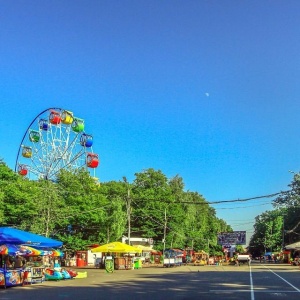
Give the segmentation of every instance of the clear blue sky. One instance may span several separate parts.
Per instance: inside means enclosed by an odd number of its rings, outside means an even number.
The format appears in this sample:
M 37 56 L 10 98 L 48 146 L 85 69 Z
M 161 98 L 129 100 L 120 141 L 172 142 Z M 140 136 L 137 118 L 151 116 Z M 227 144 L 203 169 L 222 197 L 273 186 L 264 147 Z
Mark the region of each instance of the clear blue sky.
M 124 175 L 131 181 L 136 173 L 148 168 L 160 169 L 169 179 L 177 174 L 183 177 L 186 190 L 197 191 L 209 201 L 228 200 L 269 194 L 286 189 L 293 176 L 287 170 L 299 171 L 300 158 L 299 128 L 300 62 L 300 1 L 248 1 L 160 0 L 155 1 L 131 0 L 108 1 L 64 0 L 41 1 L 21 0 L 8 1 L 0 0 L 0 80 L 1 120 L 0 132 L 1 144 L 0 156 L 13 170 L 19 145 L 29 123 L 43 110 L 50 107 L 59 107 L 73 111 L 75 115 L 85 119 L 86 131 L 94 135 L 94 152 L 99 153 L 102 162 L 96 173 L 101 181 L 121 180 Z M 254 217 L 264 211 L 271 208 L 270 199 L 241 203 L 214 205 L 218 216 L 231 224 L 235 230 L 246 230 L 251 235 Z

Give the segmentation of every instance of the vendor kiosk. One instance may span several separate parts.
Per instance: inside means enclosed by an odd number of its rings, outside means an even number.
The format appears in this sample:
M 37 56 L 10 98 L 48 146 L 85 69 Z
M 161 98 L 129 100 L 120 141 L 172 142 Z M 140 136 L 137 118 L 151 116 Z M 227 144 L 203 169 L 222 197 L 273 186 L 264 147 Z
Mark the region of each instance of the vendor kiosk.
M 0 287 L 4 287 L 4 288 L 12 286 L 22 285 L 23 283 L 23 275 L 24 273 L 22 269 L 15 269 L 11 268 L 11 269 L 4 267 L 5 268 L 0 268 Z
M 12 286 L 22 285 L 23 284 L 23 280 L 24 272 L 23 268 L 14 268 L 13 265 L 14 261 L 14 257 L 10 257 L 9 255 L 1 255 L 0 262 L 0 287 L 4 287 L 4 288 Z
M 114 260 L 114 268 L 117 270 L 123 270 L 121 269 L 127 270 L 132 269 L 132 258 L 129 256 L 123 256 L 121 257 L 115 257 Z
M 41 283 L 44 281 L 45 281 L 45 268 L 42 261 L 28 261 L 24 267 L 24 284 Z
M 52 247 L 56 248 L 61 247 L 63 243 L 59 241 L 35 234 L 30 232 L 8 227 L 0 227 L 0 286 L 5 287 L 19 285 L 26 283 L 40 282 L 44 281 L 44 275 L 43 256 L 56 256 L 56 250 L 49 249 Z M 31 247 L 34 245 L 35 248 Z M 25 262 L 25 257 L 26 259 L 26 265 Z
M 202 266 L 207 265 L 209 258 L 209 257 L 208 253 L 204 252 L 205 251 L 201 251 L 199 252 L 195 252 L 193 256 L 193 259 L 192 260 L 195 266 L 197 265 L 201 265 Z
M 45 269 L 42 262 L 31 262 L 29 261 L 25 263 L 25 260 L 23 266 L 18 268 L 13 266 L 15 257 L 7 255 L 2 257 L 2 262 L 0 265 L 0 286 L 6 287 L 19 285 L 35 283 L 39 282 L 43 282 L 45 279 L 44 273 Z
M 180 266 L 182 265 L 182 261 L 183 251 L 179 249 L 166 249 L 164 252 L 164 259 L 163 263 L 164 267 Z

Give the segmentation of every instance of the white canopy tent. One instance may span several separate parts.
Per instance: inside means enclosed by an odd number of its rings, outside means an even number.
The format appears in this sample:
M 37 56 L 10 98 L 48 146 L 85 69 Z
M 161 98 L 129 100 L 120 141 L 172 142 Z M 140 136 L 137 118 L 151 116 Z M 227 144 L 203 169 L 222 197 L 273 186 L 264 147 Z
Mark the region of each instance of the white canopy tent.
M 284 247 L 288 250 L 300 250 L 300 241 L 297 242 L 289 245 L 287 245 Z

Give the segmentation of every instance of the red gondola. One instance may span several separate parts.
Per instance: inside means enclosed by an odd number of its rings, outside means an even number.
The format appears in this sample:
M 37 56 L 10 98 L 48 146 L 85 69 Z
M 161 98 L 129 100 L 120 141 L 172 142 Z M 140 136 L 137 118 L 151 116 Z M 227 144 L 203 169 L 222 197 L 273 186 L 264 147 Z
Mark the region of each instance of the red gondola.
M 50 112 L 49 119 L 50 123 L 56 125 L 60 124 L 61 121 L 61 117 L 59 112 L 53 110 Z
M 26 165 L 22 164 L 21 163 L 18 167 L 18 173 L 22 176 L 26 176 L 28 173 L 28 167 Z
M 87 156 L 87 166 L 90 168 L 94 168 L 98 167 L 99 163 L 99 158 L 97 154 L 92 153 L 88 153 Z

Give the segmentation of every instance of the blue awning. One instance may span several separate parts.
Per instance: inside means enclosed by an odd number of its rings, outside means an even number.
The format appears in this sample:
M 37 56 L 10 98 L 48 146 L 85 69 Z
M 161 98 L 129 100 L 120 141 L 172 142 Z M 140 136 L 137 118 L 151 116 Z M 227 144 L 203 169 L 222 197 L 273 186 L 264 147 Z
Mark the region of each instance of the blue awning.
M 7 244 L 14 245 L 19 245 L 23 244 L 35 246 L 46 247 L 50 247 L 57 248 L 62 246 L 64 244 L 60 241 L 56 240 L 39 235 L 30 232 L 24 231 L 18 229 L 7 227 L 0 227 L 0 245 L 4 244 L 9 245 Z

